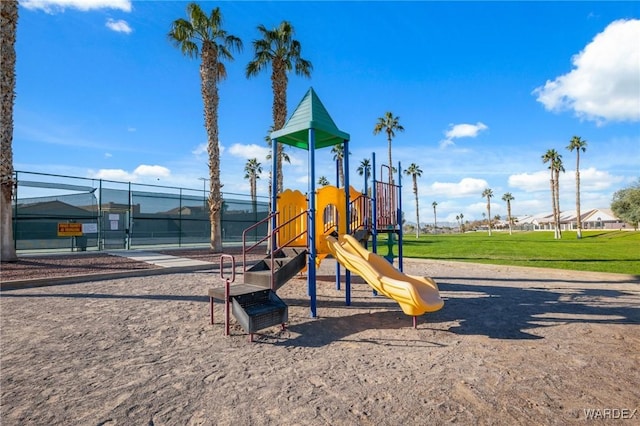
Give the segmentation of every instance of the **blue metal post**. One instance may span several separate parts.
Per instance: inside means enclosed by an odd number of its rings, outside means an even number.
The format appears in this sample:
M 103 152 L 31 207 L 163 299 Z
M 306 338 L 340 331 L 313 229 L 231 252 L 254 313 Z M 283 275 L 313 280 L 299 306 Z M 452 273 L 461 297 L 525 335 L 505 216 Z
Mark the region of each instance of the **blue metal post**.
M 399 225 L 398 236 L 398 256 L 399 270 L 403 272 L 403 235 L 402 212 L 402 195 L 401 168 L 401 164 L 402 163 L 398 162 L 398 196 L 397 217 L 397 221 Z
M 377 212 L 376 175 L 376 167 L 375 154 L 376 153 L 372 152 L 372 189 L 372 216 L 373 214 L 372 223 L 372 249 L 373 253 L 377 253 Z
M 377 236 L 378 232 L 377 225 L 377 202 L 376 171 L 375 152 L 372 152 L 372 171 L 373 169 L 372 178 L 372 216 L 373 214 L 372 223 L 372 249 L 373 253 L 377 253 Z M 375 289 L 371 292 L 375 296 L 377 295 L 377 291 Z
M 345 180 L 345 197 L 346 206 L 345 210 L 346 214 L 346 221 L 345 219 L 346 226 L 345 233 L 350 233 L 350 223 L 351 213 L 350 209 L 349 168 L 349 141 L 345 140 L 343 145 L 344 149 L 344 154 L 343 158 L 345 173 L 344 172 Z M 350 306 L 351 302 L 351 289 L 350 284 L 351 272 L 345 268 L 345 302 L 346 306 Z
M 308 201 L 309 205 L 308 216 L 307 237 L 309 254 L 308 261 L 308 292 L 310 299 L 310 313 L 312 318 L 317 317 L 316 308 L 316 264 L 315 259 L 317 258 L 315 216 L 316 210 L 315 181 L 315 136 L 314 129 L 310 128 L 309 131 L 309 171 L 310 175 Z
M 369 204 L 371 202 L 371 198 L 369 196 L 368 185 L 369 169 L 365 167 L 364 170 L 364 194 L 365 198 Z M 372 222 L 370 223 L 365 222 L 365 229 L 366 229 L 372 225 Z M 365 248 L 367 248 L 367 243 L 365 240 Z M 369 217 L 368 220 L 371 221 L 372 217 Z M 371 167 L 371 164 L 368 166 Z M 368 211 L 371 212 L 371 210 Z
M 335 270 L 336 278 L 336 290 L 340 290 L 341 288 L 341 272 L 340 263 L 336 261 L 336 272 Z M 339 170 L 338 164 L 339 166 L 339 162 L 336 158 L 336 187 L 339 188 L 339 179 L 340 175 Z M 338 223 L 338 234 L 339 232 L 339 221 Z
M 272 139 L 272 161 L 271 184 L 271 212 L 272 214 L 276 212 L 277 204 L 277 157 L 278 153 L 277 146 L 277 139 Z M 270 240 L 271 247 L 269 252 L 272 253 L 277 249 L 276 234 L 274 231 Z M 271 230 L 276 229 L 277 223 L 275 213 L 271 220 Z

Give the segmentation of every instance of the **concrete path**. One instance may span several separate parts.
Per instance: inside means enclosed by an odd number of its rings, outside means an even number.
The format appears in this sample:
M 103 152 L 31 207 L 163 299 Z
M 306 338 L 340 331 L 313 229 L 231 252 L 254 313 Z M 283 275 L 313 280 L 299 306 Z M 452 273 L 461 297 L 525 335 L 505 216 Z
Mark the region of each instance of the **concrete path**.
M 165 268 L 174 268 L 197 267 L 203 266 L 210 267 L 214 265 L 212 262 L 204 261 L 195 259 L 183 258 L 175 256 L 146 251 L 140 251 L 136 250 L 134 251 L 120 251 L 106 252 L 109 254 L 117 256 L 124 257 L 134 260 L 148 263 Z
M 21 288 L 66 284 L 72 284 L 81 282 L 129 277 L 137 277 L 191 272 L 216 269 L 220 266 L 213 262 L 180 257 L 141 250 L 131 250 L 127 251 L 120 250 L 103 252 L 111 255 L 130 259 L 155 265 L 158 268 L 125 270 L 116 272 L 112 271 L 97 273 L 89 268 L 85 271 L 78 270 L 76 274 L 72 275 L 36 278 L 32 278 L 21 280 L 14 280 L 7 282 L 0 282 L 0 290 L 11 290 Z

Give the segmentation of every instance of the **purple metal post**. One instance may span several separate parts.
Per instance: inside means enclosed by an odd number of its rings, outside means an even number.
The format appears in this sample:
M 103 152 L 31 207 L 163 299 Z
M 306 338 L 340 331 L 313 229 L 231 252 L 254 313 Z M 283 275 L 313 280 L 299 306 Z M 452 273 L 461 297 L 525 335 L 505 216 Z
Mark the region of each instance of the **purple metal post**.
M 230 318 L 230 305 L 229 301 L 230 289 L 230 285 L 228 277 L 225 282 L 225 335 L 228 336 L 230 335 L 230 330 L 229 326 Z
M 230 313 L 230 283 L 235 281 L 235 258 L 231 255 L 225 254 L 221 254 L 220 258 L 219 273 L 221 279 L 225 280 L 225 334 L 227 337 L 230 333 L 229 327 Z M 231 261 L 231 278 L 224 276 L 224 259 L 228 257 Z M 212 322 L 213 320 L 213 313 L 211 313 Z M 211 309 L 213 310 L 213 306 Z

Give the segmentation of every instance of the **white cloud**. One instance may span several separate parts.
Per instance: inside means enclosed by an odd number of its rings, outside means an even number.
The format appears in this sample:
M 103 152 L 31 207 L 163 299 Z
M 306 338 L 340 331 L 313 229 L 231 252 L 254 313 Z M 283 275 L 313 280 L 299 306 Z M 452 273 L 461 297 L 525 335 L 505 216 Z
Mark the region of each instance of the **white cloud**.
M 457 183 L 435 182 L 430 186 L 430 193 L 434 195 L 441 195 L 452 198 L 456 198 L 476 195 L 479 197 L 484 189 L 488 187 L 487 183 L 484 179 L 464 178 Z
M 444 148 L 451 145 L 454 145 L 454 139 L 466 137 L 476 138 L 480 131 L 488 130 L 488 126 L 481 122 L 477 122 L 476 124 L 451 124 L 449 129 L 445 133 L 445 139 L 440 142 L 440 148 Z
M 137 176 L 154 177 L 168 177 L 170 174 L 170 170 L 165 167 L 156 165 L 140 165 L 135 169 L 133 173 Z
M 610 188 L 615 184 L 620 183 L 625 179 L 620 176 L 615 176 L 606 171 L 601 171 L 591 167 L 580 171 L 580 187 L 581 191 L 602 191 Z M 570 171 L 568 169 L 566 175 L 570 176 L 571 184 L 575 186 L 575 170 Z
M 554 111 L 573 110 L 578 117 L 601 123 L 605 121 L 640 121 L 640 50 L 637 45 L 640 38 L 640 19 L 614 21 L 600 33 L 578 54 L 571 59 L 575 69 L 548 82 L 543 86 L 537 88 L 532 92 L 547 110 Z
M 165 167 L 156 165 L 140 165 L 132 172 L 128 172 L 122 169 L 102 169 L 95 171 L 90 170 L 88 174 L 90 178 L 127 182 L 138 182 L 142 180 L 149 180 L 149 178 L 153 178 L 157 179 L 170 177 L 171 173 L 170 170 Z
M 550 190 L 550 180 L 551 176 L 549 171 L 539 171 L 534 173 L 522 173 L 509 176 L 508 181 L 509 187 L 516 188 L 528 192 L 533 192 L 545 190 Z
M 619 176 L 615 176 L 606 171 L 601 171 L 591 167 L 586 169 L 580 170 L 580 187 L 581 191 L 602 191 L 610 188 L 615 184 L 622 182 L 624 178 Z M 509 176 L 508 181 L 508 186 L 527 192 L 550 191 L 550 172 L 547 170 L 533 173 L 522 173 Z M 561 173 L 560 177 L 561 193 L 564 191 L 573 191 L 575 187 L 575 170 L 566 170 L 565 173 Z
M 104 157 L 107 158 L 111 158 L 113 155 L 110 153 L 108 152 L 104 154 Z
M 250 144 L 246 145 L 237 143 L 232 145 L 229 149 L 229 154 L 240 158 L 247 159 L 256 158 L 259 162 L 264 163 L 268 154 L 272 151 L 268 148 L 263 146 L 259 146 L 255 144 Z
M 192 154 L 198 156 L 203 155 L 207 153 L 207 143 L 202 143 L 197 146 L 191 151 Z
M 482 202 L 473 203 L 468 205 L 465 210 L 470 213 L 467 215 L 465 215 L 465 219 L 474 220 L 478 220 L 483 219 L 483 215 L 487 213 L 486 205 L 486 201 L 480 201 Z M 492 209 L 492 216 L 496 216 L 495 215 Z M 492 205 L 493 208 L 493 202 Z
M 130 12 L 132 8 L 131 0 L 21 0 L 20 4 L 27 9 L 36 10 L 42 10 L 48 13 L 53 13 L 57 11 L 62 11 L 67 8 L 85 11 L 100 9 L 114 9 L 121 10 L 125 12 Z
M 106 23 L 106 27 L 116 32 L 120 32 L 122 33 L 129 34 L 133 31 L 129 25 L 126 21 L 122 20 L 116 20 L 109 18 Z
M 439 144 L 440 148 L 443 149 L 447 147 L 448 146 L 454 145 L 454 144 L 453 140 L 447 139 L 443 139 L 445 140 L 441 140 Z
M 111 30 L 116 31 L 114 32 L 120 33 L 131 34 L 131 31 L 133 31 L 126 20 L 120 19 L 117 20 L 109 18 L 105 26 Z
M 480 122 L 473 124 L 463 124 L 451 125 L 451 128 L 445 134 L 448 139 L 458 138 L 465 137 L 476 137 L 480 131 L 488 129 L 488 127 L 484 123 Z
M 88 174 L 90 178 L 99 179 L 111 180 L 116 181 L 131 182 L 136 180 L 136 178 L 133 174 L 129 173 L 124 170 L 120 169 L 101 169 L 97 171 L 92 171 L 90 170 Z

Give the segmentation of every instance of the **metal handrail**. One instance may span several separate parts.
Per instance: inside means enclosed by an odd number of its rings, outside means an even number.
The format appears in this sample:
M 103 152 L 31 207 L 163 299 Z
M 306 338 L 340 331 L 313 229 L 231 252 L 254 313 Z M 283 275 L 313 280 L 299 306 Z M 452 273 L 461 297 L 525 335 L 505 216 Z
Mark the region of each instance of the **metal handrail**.
M 295 216 L 291 218 L 282 224 L 278 226 L 274 229 L 272 233 L 274 234 L 281 228 L 287 225 L 302 216 L 308 214 L 308 210 L 304 210 Z M 308 229 L 305 229 L 305 230 L 296 235 L 285 243 L 280 245 L 279 246 L 275 251 L 279 251 L 283 247 L 285 247 L 289 244 L 308 232 Z
M 308 210 L 304 210 L 285 222 L 273 228 L 270 233 L 255 243 L 250 247 L 247 248 L 246 243 L 246 233 L 255 228 L 264 222 L 278 216 L 279 212 L 272 213 L 264 219 L 248 228 L 243 231 L 242 242 L 243 240 L 243 272 L 247 272 L 246 254 L 252 250 L 261 243 L 267 240 L 274 241 L 276 234 L 280 229 L 301 217 L 308 214 Z M 277 248 L 273 250 L 270 250 L 270 258 L 272 267 L 270 279 L 270 286 L 273 291 L 274 289 L 274 273 L 273 266 L 276 253 L 281 252 L 282 248 L 309 232 L 307 228 L 283 244 L 278 244 Z
M 243 231 L 242 236 L 242 244 L 243 266 L 243 272 L 246 272 L 247 268 L 246 263 L 246 254 L 263 242 L 271 238 L 272 236 L 269 232 L 261 239 L 255 242 L 254 244 L 247 248 L 246 241 L 246 234 L 250 231 L 256 228 L 260 225 L 271 220 L 275 215 L 277 218 L 278 212 L 273 212 L 263 219 L 247 228 Z
M 225 254 L 221 254 L 219 261 L 219 270 L 220 277 L 225 283 L 225 334 L 227 337 L 230 333 L 230 289 L 230 283 L 233 283 L 235 280 L 235 258 L 231 255 Z M 224 259 L 231 259 L 231 277 L 225 277 L 224 272 Z M 211 312 L 212 324 L 213 322 L 213 306 L 211 303 Z
M 371 198 L 363 194 L 362 194 L 350 202 L 350 211 L 352 215 L 350 219 L 350 228 L 349 232 L 352 234 L 361 229 L 371 229 Z M 353 206 L 359 206 L 360 216 L 358 216 L 359 220 L 354 220 L 356 217 L 353 216 L 354 209 Z

